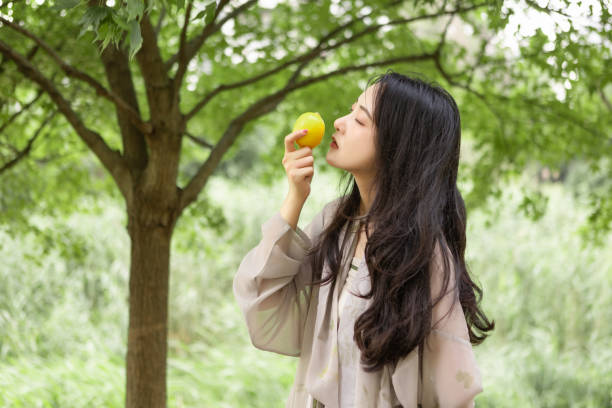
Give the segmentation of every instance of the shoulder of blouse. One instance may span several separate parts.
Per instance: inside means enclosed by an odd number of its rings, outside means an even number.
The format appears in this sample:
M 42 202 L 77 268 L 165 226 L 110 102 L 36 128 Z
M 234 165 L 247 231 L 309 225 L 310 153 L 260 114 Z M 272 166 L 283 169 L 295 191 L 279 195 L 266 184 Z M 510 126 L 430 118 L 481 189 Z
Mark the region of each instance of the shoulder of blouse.
M 339 197 L 335 199 L 330 201 L 324 205 L 322 212 L 323 218 L 323 224 L 326 225 L 331 219 L 335 213 L 341 201 L 342 197 Z

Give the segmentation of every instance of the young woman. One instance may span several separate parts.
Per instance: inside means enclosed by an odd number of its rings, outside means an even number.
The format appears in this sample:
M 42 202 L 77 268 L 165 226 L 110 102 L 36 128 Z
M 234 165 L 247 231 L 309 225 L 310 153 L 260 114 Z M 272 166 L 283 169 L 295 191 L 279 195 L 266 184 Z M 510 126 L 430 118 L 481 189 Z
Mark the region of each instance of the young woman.
M 483 292 L 471 279 L 464 263 L 466 214 L 462 197 L 456 186 L 460 148 L 460 116 L 454 99 L 441 87 L 390 71 L 375 78 L 353 104 L 349 113 L 334 122 L 335 131 L 326 159 L 329 164 L 351 174 L 351 191 L 326 205 L 302 231 L 297 225 L 300 212 L 310 192 L 310 183 L 314 174 L 312 150 L 306 147 L 295 150 L 293 142 L 304 134 L 301 130 L 286 136 L 283 163 L 289 182 L 289 192 L 280 210 L 262 225 L 262 241 L 243 258 L 234 280 L 234 293 L 245 318 L 254 347 L 300 358 L 295 380 L 286 406 L 292 408 L 321 407 L 360 408 L 473 407 L 475 396 L 482 391 L 481 378 L 471 345 L 481 343 L 495 326 L 478 307 Z

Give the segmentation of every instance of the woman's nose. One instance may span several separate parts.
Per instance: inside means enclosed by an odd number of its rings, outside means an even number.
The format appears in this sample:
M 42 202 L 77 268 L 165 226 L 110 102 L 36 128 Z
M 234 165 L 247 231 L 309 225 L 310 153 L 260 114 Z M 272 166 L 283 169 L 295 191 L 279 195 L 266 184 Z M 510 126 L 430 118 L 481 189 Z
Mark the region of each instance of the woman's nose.
M 340 117 L 334 121 L 334 129 L 335 127 L 336 131 L 340 131 L 341 130 L 340 127 L 341 126 L 343 121 L 343 117 Z

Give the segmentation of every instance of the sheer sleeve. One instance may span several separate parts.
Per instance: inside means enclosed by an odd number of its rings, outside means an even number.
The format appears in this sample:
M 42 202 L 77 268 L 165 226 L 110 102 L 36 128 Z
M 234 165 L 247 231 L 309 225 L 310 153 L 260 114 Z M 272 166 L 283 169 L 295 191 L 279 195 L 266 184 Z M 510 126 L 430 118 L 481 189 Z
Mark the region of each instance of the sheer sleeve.
M 482 391 L 481 378 L 469 338 L 468 328 L 459 298 L 456 285 L 455 270 L 450 260 L 450 254 L 445 250 L 450 270 L 449 282 L 443 298 L 432 310 L 432 331 L 426 342 L 423 352 L 423 407 L 436 406 L 443 408 L 451 407 L 455 408 L 474 407 L 474 397 Z M 430 283 L 432 300 L 440 296 L 443 285 L 443 273 L 444 267 L 441 248 L 437 244 L 430 268 Z
M 303 231 L 298 227 L 294 231 L 281 215 L 279 211 L 264 223 L 261 229 L 262 237 L 258 245 L 249 251 L 241 262 L 233 281 L 234 295 L 245 319 L 251 341 L 256 348 L 286 355 L 299 356 L 305 323 L 310 300 L 311 287 L 306 285 L 311 279 L 310 259 L 306 255 L 306 251 L 311 247 L 313 240 L 321 231 L 323 222 L 323 211 L 319 212 Z

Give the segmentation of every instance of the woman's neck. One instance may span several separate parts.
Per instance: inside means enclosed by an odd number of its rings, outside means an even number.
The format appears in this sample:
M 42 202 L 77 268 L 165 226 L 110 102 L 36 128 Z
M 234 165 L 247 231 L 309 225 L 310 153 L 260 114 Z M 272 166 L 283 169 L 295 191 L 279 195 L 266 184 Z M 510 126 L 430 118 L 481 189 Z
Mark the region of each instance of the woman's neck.
M 369 212 L 373 199 L 375 196 L 375 190 L 373 187 L 373 176 L 371 175 L 366 176 L 359 174 L 354 175 L 356 184 L 357 184 L 359 190 L 360 196 L 359 212 L 357 213 L 361 216 L 366 214 Z

